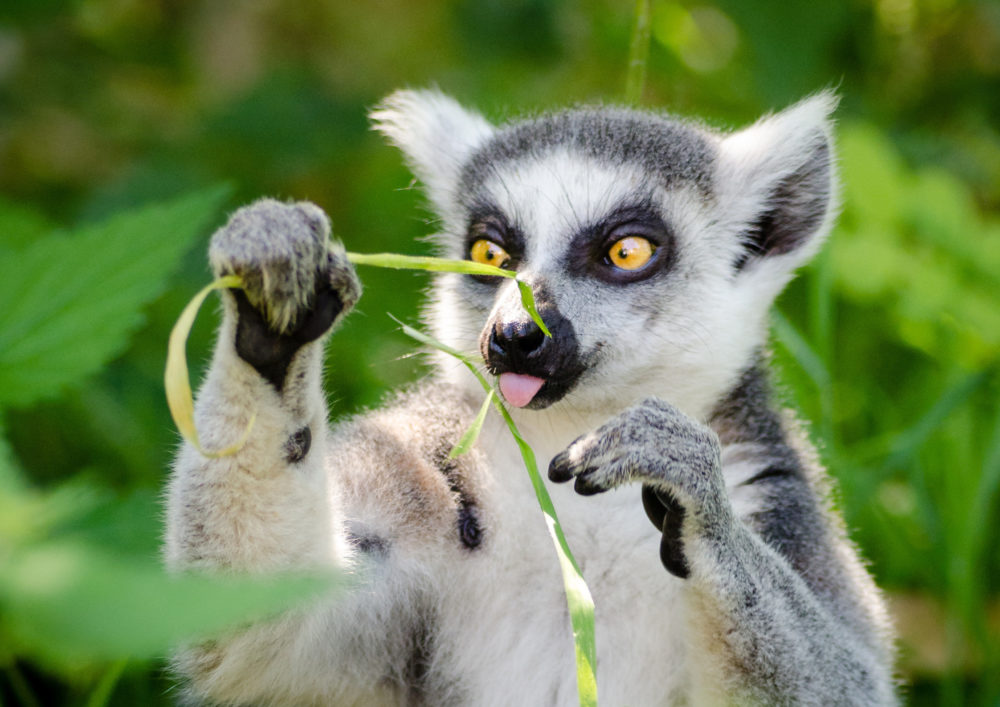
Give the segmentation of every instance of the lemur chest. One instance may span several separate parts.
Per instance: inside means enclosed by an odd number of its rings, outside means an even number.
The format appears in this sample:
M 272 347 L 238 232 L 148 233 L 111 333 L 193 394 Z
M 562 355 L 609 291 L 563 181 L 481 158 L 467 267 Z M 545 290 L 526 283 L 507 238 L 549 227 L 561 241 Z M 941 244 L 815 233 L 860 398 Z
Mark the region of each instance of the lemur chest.
M 523 464 L 515 450 L 495 449 L 491 461 L 508 466 L 493 469 L 495 482 L 483 502 L 485 540 L 479 549 L 466 553 L 445 577 L 441 645 L 450 647 L 441 657 L 466 688 L 474 704 L 532 704 L 573 705 L 577 700 L 573 639 L 557 556 Z M 598 683 L 601 701 L 607 704 L 667 704 L 683 683 L 684 632 L 680 581 L 669 574 L 658 561 L 659 534 L 644 515 L 638 487 L 621 489 L 594 497 L 577 496 L 570 486 L 548 487 L 568 542 L 594 598 L 598 657 Z

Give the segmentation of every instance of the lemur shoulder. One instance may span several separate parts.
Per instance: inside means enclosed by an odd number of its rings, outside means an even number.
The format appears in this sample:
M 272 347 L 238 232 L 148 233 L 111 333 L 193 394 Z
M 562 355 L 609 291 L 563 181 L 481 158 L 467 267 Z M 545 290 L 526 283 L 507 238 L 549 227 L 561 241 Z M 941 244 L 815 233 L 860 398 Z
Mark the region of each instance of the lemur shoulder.
M 401 149 L 439 218 L 438 252 L 514 269 L 530 285 L 552 337 L 545 337 L 524 311 L 514 281 L 446 274 L 435 278 L 424 322 L 436 339 L 480 357 L 547 473 L 557 512 L 595 600 L 599 699 L 606 705 L 823 704 L 894 704 L 891 639 L 883 601 L 828 502 L 827 477 L 793 418 L 774 405 L 766 368 L 768 309 L 796 270 L 816 251 L 834 219 L 835 180 L 830 118 L 836 99 L 822 93 L 737 132 L 723 133 L 651 112 L 606 108 L 568 110 L 496 127 L 437 91 L 400 91 L 372 113 L 375 127 Z M 363 578 L 349 592 L 179 653 L 175 661 L 192 700 L 216 704 L 329 705 L 572 705 L 577 699 L 571 629 L 556 559 L 519 453 L 501 420 L 492 411 L 472 452 L 452 460 L 447 454 L 474 417 L 483 393 L 470 373 L 442 355 L 433 374 L 371 412 L 328 426 L 322 382 L 323 342 L 361 295 L 359 282 L 321 209 L 310 204 L 263 200 L 238 210 L 212 238 L 209 259 L 215 274 L 240 274 L 246 288 L 227 291 L 215 354 L 197 398 L 196 419 L 204 444 L 222 446 L 239 437 L 253 413 L 256 426 L 244 447 L 233 456 L 209 460 L 186 444 L 178 452 L 168 490 L 166 556 L 170 567 L 265 572 L 333 567 L 348 569 Z

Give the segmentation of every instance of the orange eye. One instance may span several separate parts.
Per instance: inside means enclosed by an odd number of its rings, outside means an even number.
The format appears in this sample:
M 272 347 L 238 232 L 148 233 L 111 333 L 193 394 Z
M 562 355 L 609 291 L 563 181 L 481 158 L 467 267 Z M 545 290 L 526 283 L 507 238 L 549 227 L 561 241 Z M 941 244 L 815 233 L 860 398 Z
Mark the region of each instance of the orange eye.
M 469 258 L 475 262 L 482 264 L 490 265 L 501 268 L 505 267 L 511 260 L 510 256 L 505 249 L 493 242 L 485 239 L 481 239 L 474 242 L 470 250 Z
M 622 270 L 633 271 L 640 269 L 649 262 L 655 252 L 655 248 L 651 242 L 644 238 L 637 236 L 628 236 L 616 242 L 607 253 L 611 263 Z

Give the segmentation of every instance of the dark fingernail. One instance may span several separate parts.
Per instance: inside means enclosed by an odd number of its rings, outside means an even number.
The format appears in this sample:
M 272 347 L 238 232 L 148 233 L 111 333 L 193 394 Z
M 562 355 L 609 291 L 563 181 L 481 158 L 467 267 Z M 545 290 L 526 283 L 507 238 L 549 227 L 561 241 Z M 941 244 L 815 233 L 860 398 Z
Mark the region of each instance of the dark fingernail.
M 574 490 L 579 494 L 585 496 L 592 496 L 607 491 L 608 489 L 590 482 L 586 476 L 578 476 L 574 485 Z
M 553 458 L 549 465 L 548 474 L 550 480 L 559 483 L 566 482 L 572 478 L 572 474 L 569 468 L 568 457 L 564 452 Z

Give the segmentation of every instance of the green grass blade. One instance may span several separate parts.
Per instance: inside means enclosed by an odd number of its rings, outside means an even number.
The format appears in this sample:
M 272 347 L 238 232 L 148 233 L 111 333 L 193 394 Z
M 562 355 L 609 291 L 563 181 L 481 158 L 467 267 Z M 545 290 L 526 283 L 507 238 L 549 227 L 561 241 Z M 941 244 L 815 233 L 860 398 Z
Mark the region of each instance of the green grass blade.
M 350 252 L 346 254 L 349 261 L 357 265 L 363 265 L 394 269 L 417 270 L 503 277 L 513 279 L 517 276 L 515 272 L 467 260 L 458 260 L 421 256 L 410 256 L 390 253 L 368 254 Z
M 530 285 L 517 278 L 516 281 L 520 293 L 522 305 L 542 331 L 546 336 L 551 338 L 551 333 L 546 326 L 537 310 Z
M 241 438 L 227 448 L 216 451 L 207 450 L 201 446 L 194 420 L 194 406 L 185 354 L 186 343 L 197 313 L 207 296 L 216 289 L 235 288 L 242 287 L 242 279 L 236 275 L 228 275 L 214 281 L 202 289 L 187 305 L 173 327 L 168 342 L 168 351 L 164 377 L 164 384 L 169 410 L 176 426 L 186 440 L 206 457 L 221 457 L 233 454 L 241 449 L 248 438 L 255 419 L 254 413 Z
M 485 420 L 488 411 L 495 394 L 494 390 L 491 388 L 479 411 L 472 425 L 465 431 L 460 439 L 452 449 L 448 456 L 449 459 L 454 459 L 468 451 L 478 438 Z
M 641 101 L 646 74 L 651 32 L 650 7 L 650 0 L 636 0 L 635 19 L 629 53 L 629 60 L 626 79 L 625 99 L 629 105 L 638 105 Z
M 494 405 L 505 421 L 519 448 L 540 507 L 542 511 L 559 560 L 574 637 L 577 672 L 578 695 L 581 707 L 597 707 L 596 660 L 596 642 L 593 600 L 577 563 L 570 550 L 556 513 L 554 506 L 541 478 L 533 451 L 521 435 L 513 420 L 489 383 L 479 371 L 471 358 L 415 329 L 399 322 L 403 332 L 419 342 L 453 356 L 464 364 L 476 377 L 485 390 L 491 393 Z
M 411 256 L 387 253 L 367 254 L 348 252 L 346 258 L 355 265 L 363 265 L 394 269 L 416 270 L 502 277 L 516 280 L 520 292 L 522 305 L 546 336 L 552 336 L 537 310 L 530 285 L 518 279 L 516 272 L 474 262 L 467 260 L 458 260 L 421 256 Z
M 790 321 L 776 308 L 772 313 L 772 329 L 777 340 L 791 355 L 795 361 L 816 386 L 820 408 L 820 434 L 826 445 L 835 447 L 834 405 L 831 373 L 824 358 L 813 349 L 805 338 Z
M 772 313 L 772 327 L 776 338 L 787 350 L 820 391 L 828 389 L 831 383 L 831 376 L 823 360 L 790 321 L 779 311 L 775 309 Z
M 8 682 L 15 697 L 23 707 L 41 707 L 41 704 L 34 694 L 28 682 L 11 658 L 9 663 L 3 666 L 4 672 L 6 673 Z
M 909 428 L 896 435 L 896 440 L 890 453 L 883 463 L 883 467 L 887 470 L 903 468 L 916 456 L 919 449 L 935 431 L 939 429 L 945 420 L 978 389 L 988 383 L 990 371 L 984 370 L 965 375 L 953 382 L 919 420 Z
M 101 678 L 97 686 L 87 700 L 86 707 L 106 707 L 129 661 L 127 658 L 113 662 Z
M 499 400 L 495 398 L 495 405 L 507 424 L 519 448 L 541 508 L 559 560 L 574 636 L 577 671 L 578 694 L 581 707 L 597 707 L 596 663 L 596 641 L 593 599 L 575 559 L 570 550 L 550 497 L 539 473 L 533 451 L 520 434 L 514 422 Z

